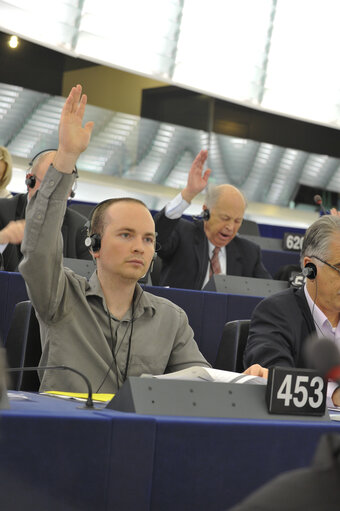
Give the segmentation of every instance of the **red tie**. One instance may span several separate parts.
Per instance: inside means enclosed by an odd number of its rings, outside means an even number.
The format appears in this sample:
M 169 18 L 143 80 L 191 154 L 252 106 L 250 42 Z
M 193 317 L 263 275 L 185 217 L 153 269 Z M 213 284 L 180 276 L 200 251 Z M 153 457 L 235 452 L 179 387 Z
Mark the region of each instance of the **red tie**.
M 214 274 L 222 274 L 219 259 L 219 255 L 220 247 L 215 247 L 213 251 L 212 257 L 210 261 L 210 268 L 209 277 L 213 276 L 211 275 Z

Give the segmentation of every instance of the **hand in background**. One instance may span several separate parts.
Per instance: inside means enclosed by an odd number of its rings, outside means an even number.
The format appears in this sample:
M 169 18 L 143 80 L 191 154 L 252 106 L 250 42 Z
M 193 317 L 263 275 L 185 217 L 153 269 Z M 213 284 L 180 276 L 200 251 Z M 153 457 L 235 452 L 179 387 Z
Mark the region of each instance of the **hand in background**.
M 7 224 L 7 226 L 3 228 L 0 232 L 0 243 L 3 244 L 9 243 L 12 244 L 20 244 L 22 241 L 24 236 L 25 220 L 20 220 L 16 221 L 12 221 Z
M 211 173 L 211 169 L 208 169 L 203 173 L 204 165 L 208 156 L 208 150 L 201 150 L 196 157 L 193 162 L 188 175 L 187 185 L 182 192 L 183 199 L 190 203 L 192 199 L 202 191 L 207 185 L 208 179 Z
M 251 366 L 244 371 L 244 374 L 255 376 L 259 376 L 267 379 L 268 377 L 268 369 L 265 368 L 258 364 L 255 364 Z
M 332 396 L 332 400 L 334 405 L 336 406 L 340 406 L 340 387 L 339 387 L 333 392 Z

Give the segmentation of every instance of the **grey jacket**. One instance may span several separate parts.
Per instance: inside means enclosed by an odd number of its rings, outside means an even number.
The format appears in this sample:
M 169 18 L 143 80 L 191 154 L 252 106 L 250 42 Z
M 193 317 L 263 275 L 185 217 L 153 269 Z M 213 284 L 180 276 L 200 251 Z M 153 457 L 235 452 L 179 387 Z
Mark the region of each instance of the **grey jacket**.
M 113 393 L 122 385 L 127 359 L 128 347 L 131 330 L 131 309 L 120 322 L 109 314 L 97 275 L 93 274 L 89 282 L 84 278 L 63 267 L 61 227 L 66 206 L 67 196 L 72 184 L 73 176 L 60 173 L 51 165 L 41 186 L 27 207 L 25 235 L 22 245 L 23 259 L 19 268 L 27 284 L 29 296 L 36 310 L 41 329 L 42 353 L 41 365 L 69 365 L 85 374 L 92 383 L 93 391 Z M 137 283 L 135 295 L 135 306 L 128 376 L 138 376 L 143 373 L 156 374 L 175 371 L 195 365 L 210 366 L 199 351 L 184 311 L 170 301 L 145 292 Z M 85 384 L 79 376 L 71 372 L 53 370 L 42 373 L 41 390 L 55 390 L 79 392 L 86 391 Z M 115 353 L 116 365 L 111 350 Z

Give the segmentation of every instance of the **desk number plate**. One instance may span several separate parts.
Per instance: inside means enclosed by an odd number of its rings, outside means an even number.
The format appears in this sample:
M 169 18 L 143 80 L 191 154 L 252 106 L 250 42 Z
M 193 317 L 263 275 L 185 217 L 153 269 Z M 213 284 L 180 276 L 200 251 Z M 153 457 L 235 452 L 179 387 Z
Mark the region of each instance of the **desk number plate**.
M 285 232 L 283 237 L 282 246 L 283 250 L 292 251 L 301 251 L 304 235 L 299 233 L 289 232 Z
M 304 369 L 281 367 L 271 367 L 269 371 L 266 398 L 269 413 L 282 414 L 320 416 L 324 415 L 325 411 L 327 383 L 319 373 L 310 369 Z

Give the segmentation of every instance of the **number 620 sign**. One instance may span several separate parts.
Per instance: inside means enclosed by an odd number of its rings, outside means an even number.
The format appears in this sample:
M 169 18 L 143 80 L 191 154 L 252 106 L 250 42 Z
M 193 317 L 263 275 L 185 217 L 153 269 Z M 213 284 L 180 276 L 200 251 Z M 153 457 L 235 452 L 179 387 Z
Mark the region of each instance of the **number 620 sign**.
M 303 234 L 290 232 L 285 232 L 283 238 L 282 242 L 282 246 L 283 250 L 294 251 L 301 251 L 303 242 L 304 236 Z
M 269 413 L 286 414 L 305 415 L 322 416 L 325 412 L 327 381 L 316 371 L 309 369 L 304 369 L 281 367 L 271 367 L 269 371 L 266 398 Z

